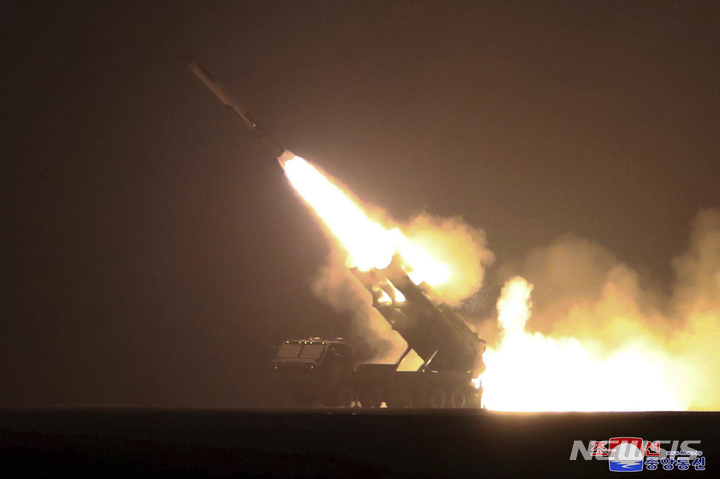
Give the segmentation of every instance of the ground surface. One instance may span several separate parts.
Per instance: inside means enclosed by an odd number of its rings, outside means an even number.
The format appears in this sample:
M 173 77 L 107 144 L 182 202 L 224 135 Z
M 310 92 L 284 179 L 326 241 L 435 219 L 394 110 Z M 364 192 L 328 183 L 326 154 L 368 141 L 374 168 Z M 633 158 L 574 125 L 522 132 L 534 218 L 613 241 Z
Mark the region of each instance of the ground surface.
M 142 410 L 72 409 L 14 410 L 0 410 L 0 477 L 56 477 L 68 474 L 77 477 L 231 476 L 282 477 L 612 477 L 605 462 L 569 461 L 573 441 L 635 435 L 647 439 L 699 439 L 707 461 L 706 471 L 643 471 L 641 475 L 711 476 L 720 466 L 720 413 L 614 413 L 512 414 L 465 411 L 399 413 L 382 410 L 374 413 L 338 411 L 282 412 L 252 412 L 236 410 Z

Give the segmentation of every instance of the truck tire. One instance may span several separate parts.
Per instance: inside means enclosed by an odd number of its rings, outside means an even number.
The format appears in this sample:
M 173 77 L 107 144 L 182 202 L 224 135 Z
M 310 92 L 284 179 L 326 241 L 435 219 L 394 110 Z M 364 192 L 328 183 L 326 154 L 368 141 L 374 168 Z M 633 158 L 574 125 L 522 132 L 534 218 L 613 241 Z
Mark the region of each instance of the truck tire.
M 466 403 L 466 398 L 465 391 L 461 388 L 456 388 L 452 393 L 450 399 L 450 404 L 453 409 L 460 409 L 465 407 Z
M 360 401 L 363 408 L 380 408 L 383 401 L 383 394 L 382 389 L 378 386 L 372 386 L 363 393 L 360 398 Z
M 354 405 L 355 399 L 354 390 L 348 385 L 344 385 L 346 386 L 341 387 L 339 393 L 339 397 L 340 407 L 350 408 Z
M 331 407 L 347 408 L 352 407 L 354 400 L 354 393 L 350 385 L 342 384 L 337 387 L 329 391 L 326 397 L 325 405 Z
M 430 397 L 430 406 L 433 408 L 441 408 L 445 407 L 446 399 L 446 395 L 445 391 L 441 388 L 436 388 L 431 391 Z

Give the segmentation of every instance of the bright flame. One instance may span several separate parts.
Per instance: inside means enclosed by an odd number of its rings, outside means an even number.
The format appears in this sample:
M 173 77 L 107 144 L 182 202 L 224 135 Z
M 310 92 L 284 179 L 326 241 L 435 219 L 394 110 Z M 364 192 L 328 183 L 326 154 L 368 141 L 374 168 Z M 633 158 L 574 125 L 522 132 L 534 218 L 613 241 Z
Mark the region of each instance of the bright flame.
M 388 305 L 392 304 L 392 300 L 388 294 L 383 290 L 379 288 L 373 290 L 379 294 L 377 301 L 377 302 L 384 305 Z
M 407 274 L 415 284 L 420 284 L 427 278 L 431 278 L 432 284 L 436 286 L 446 283 L 450 276 L 450 270 L 447 265 L 441 262 L 433 260 L 429 255 L 426 250 L 414 244 L 402 235 L 398 228 L 394 228 L 391 232 L 394 236 L 396 243 L 396 247 L 403 259 L 413 266 L 413 270 Z
M 397 303 L 403 303 L 407 302 L 405 297 L 398 289 L 393 286 L 394 300 Z
M 684 410 L 688 408 L 680 396 L 683 376 L 680 370 L 661 349 L 647 343 L 638 343 L 623 349 L 608 357 L 601 356 L 591 344 L 583 344 L 575 338 L 556 339 L 524 330 L 531 315 L 532 304 L 530 300 L 532 286 L 524 278 L 516 277 L 506 283 L 498 303 L 498 321 L 502 329 L 501 340 L 495 349 L 488 348 L 484 356 L 487 370 L 480 378 L 484 390 L 483 401 L 488 409 L 511 411 L 619 411 Z
M 533 287 L 520 276 L 507 282 L 497 304 L 499 325 L 502 331 L 499 342 L 485 351 L 484 358 L 487 369 L 476 381 L 482 380 L 484 404 L 490 409 L 512 411 L 615 411 L 684 410 L 689 408 L 694 385 L 703 381 L 697 366 L 717 349 L 712 339 L 720 336 L 714 301 L 690 315 L 689 329 L 679 336 L 673 349 L 662 347 L 655 335 L 639 329 L 622 308 L 600 316 L 603 328 L 596 327 L 593 316 L 578 307 L 571 310 L 583 320 L 573 321 L 565 335 L 557 334 L 553 337 L 525 330 L 532 313 L 531 293 Z M 447 302 L 458 302 L 476 292 L 482 282 L 482 262 L 493 256 L 484 247 L 484 237 L 462 223 L 419 217 L 411 224 L 387 227 L 371 219 L 351 197 L 307 161 L 286 151 L 279 160 L 292 186 L 323 221 L 348 254 L 347 266 L 364 270 L 387 268 L 396 252 L 402 258 L 401 265 L 415 284 L 426 282 Z M 374 291 L 378 302 L 385 305 L 405 302 L 404 295 L 387 282 Z M 691 257 L 679 265 L 687 276 L 697 269 Z M 592 323 L 591 334 L 582 335 L 582 324 Z M 552 263 L 562 271 L 571 263 L 561 261 Z M 708 240 L 708 255 L 717 250 L 714 242 Z M 703 387 L 709 390 L 716 387 L 704 381 Z M 684 356 L 677 352 L 696 351 L 697 358 L 686 352 Z M 718 241 L 720 245 L 720 215 L 718 215 Z M 720 283 L 720 274 L 712 278 Z M 695 298 L 687 293 L 688 302 Z M 688 304 L 706 304 L 696 301 Z
M 283 164 L 287 177 L 295 189 L 333 232 L 350 254 L 349 266 L 355 266 L 364 271 L 374 268 L 382 269 L 388 266 L 395 251 L 395 242 L 392 234 L 377 223 L 372 222 L 361 209 L 350 200 L 338 187 L 333 184 L 314 167 L 301 158 L 293 155 L 291 159 L 286 160 Z
M 388 282 L 383 282 L 380 287 L 373 288 L 373 290 L 378 296 L 377 302 L 383 305 L 390 305 L 394 303 L 398 304 L 407 302 L 405 296 L 396 288 L 392 284 Z
M 450 270 L 445 264 L 432 258 L 427 251 L 408 240 L 397 227 L 388 229 L 369 219 L 363 210 L 359 207 L 339 188 L 307 161 L 286 151 L 279 160 L 290 182 L 295 189 L 331 230 L 349 254 L 347 265 L 365 271 L 373 268 L 384 269 L 389 265 L 395 253 L 399 253 L 407 267 L 407 271 L 412 281 L 418 284 L 425 281 L 434 286 L 442 284 L 447 281 L 450 275 Z M 404 298 L 397 290 L 395 298 L 396 302 L 403 302 Z

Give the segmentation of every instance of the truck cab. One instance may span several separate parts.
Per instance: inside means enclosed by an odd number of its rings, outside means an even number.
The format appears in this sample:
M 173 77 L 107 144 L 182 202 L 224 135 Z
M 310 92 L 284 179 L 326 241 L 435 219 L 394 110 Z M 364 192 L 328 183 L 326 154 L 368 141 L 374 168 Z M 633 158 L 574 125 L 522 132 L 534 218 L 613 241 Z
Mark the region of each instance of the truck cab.
M 275 373 L 283 383 L 295 404 L 301 406 L 316 406 L 349 407 L 353 405 L 355 393 L 354 365 L 352 347 L 341 338 L 326 341 L 318 337 L 299 340 L 286 340 L 279 346 L 271 365 Z

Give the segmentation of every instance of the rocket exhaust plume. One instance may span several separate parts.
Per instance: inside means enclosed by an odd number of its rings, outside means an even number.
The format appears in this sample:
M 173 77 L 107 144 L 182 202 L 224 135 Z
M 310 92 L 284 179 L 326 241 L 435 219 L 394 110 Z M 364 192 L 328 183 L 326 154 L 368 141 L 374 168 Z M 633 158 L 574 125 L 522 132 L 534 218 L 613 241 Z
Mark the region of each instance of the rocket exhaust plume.
M 416 364 L 409 360 L 403 363 L 406 367 L 427 365 L 434 360 L 432 367 L 455 371 L 458 378 L 466 376 L 464 387 L 470 386 L 470 379 L 485 369 L 481 358 L 485 343 L 456 315 L 436 303 L 448 303 L 460 291 L 451 279 L 453 268 L 457 279 L 481 273 L 482 255 L 469 262 L 473 255 L 460 255 L 453 260 L 452 256 L 469 248 L 484 253 L 479 235 L 474 236 L 466 229 L 435 223 L 416 221 L 409 225 L 392 225 L 388 218 L 372 218 L 351 195 L 334 183 L 314 166 L 289 152 L 285 152 L 279 159 L 290 182 L 297 192 L 314 211 L 345 252 L 344 271 L 351 271 L 358 284 L 371 294 L 373 308 L 392 326 L 393 334 L 415 352 L 420 364 Z M 444 238 L 440 244 L 452 241 L 456 247 L 445 248 L 445 252 L 436 256 L 438 241 L 433 245 L 433 230 Z M 481 284 L 482 278 L 476 276 L 475 284 Z
M 675 262 L 681 278 L 673 300 L 677 314 L 671 318 L 658 313 L 659 307 L 648 310 L 646 295 L 638 286 L 636 274 L 623 264 L 612 265 L 597 282 L 600 299 L 575 295 L 547 299 L 548 292 L 570 289 L 599 274 L 582 254 L 612 258 L 609 253 L 598 254 L 592 247 L 564 243 L 550 247 L 546 263 L 534 258 L 525 271 L 532 277 L 537 277 L 543 305 L 534 313 L 531 297 L 533 285 L 519 275 L 506 283 L 497 305 L 497 339 L 485 352 L 486 371 L 475 380 L 484 387 L 484 403 L 489 409 L 513 411 L 619 411 L 717 409 L 720 405 L 720 387 L 715 385 L 720 366 L 716 345 L 720 339 L 720 212 L 702 213 L 691 252 Z M 484 237 L 479 241 L 422 243 L 420 234 L 407 225 L 396 225 L 384 216 L 370 217 L 368 210 L 345 189 L 308 162 L 287 151 L 279 159 L 292 186 L 325 225 L 345 259 L 345 266 L 363 271 L 386 267 L 397 254 L 402 260 L 402 267 L 415 284 L 425 283 L 442 292 L 445 285 L 454 285 L 433 299 L 454 304 L 476 292 L 482 283 L 482 268 L 493 256 L 484 248 Z M 446 230 L 438 219 L 417 221 L 421 232 L 442 238 L 469 226 Z M 329 295 L 338 283 L 321 279 L 323 295 Z M 381 291 L 377 301 L 392 301 L 392 291 Z M 477 325 L 483 334 L 493 329 L 490 320 Z M 481 270 L 469 275 L 462 267 L 475 263 Z M 530 329 L 540 325 L 545 333 Z M 580 268 L 576 275 L 568 269 Z
M 348 253 L 347 267 L 351 268 L 356 267 L 361 271 L 367 271 L 373 268 L 383 269 L 389 265 L 394 255 L 398 252 L 405 262 L 405 270 L 416 285 L 426 281 L 429 285 L 438 286 L 448 281 L 450 273 L 448 266 L 429 255 L 426 251 L 406 238 L 398 227 L 388 229 L 375 222 L 338 187 L 312 165 L 303 159 L 287 151 L 279 159 L 292 186 L 331 230 L 334 235 Z
M 690 250 L 674 261 L 678 280 L 671 298 L 659 302 L 660 293 L 640 287 L 639 275 L 602 249 L 587 242 L 564 239 L 531 254 L 516 276 L 507 282 L 497 305 L 497 327 L 490 321 L 476 321 L 484 337 L 498 336 L 485 352 L 486 372 L 475 380 L 483 383 L 485 403 L 491 409 L 518 411 L 560 411 L 720 409 L 720 287 L 720 212 L 706 209 L 694 222 Z M 278 151 L 279 162 L 295 190 L 322 221 L 335 246 L 331 262 L 316 281 L 314 290 L 334 307 L 362 313 L 361 334 L 372 333 L 396 350 L 404 349 L 399 337 L 362 297 L 367 294 L 349 272 L 380 270 L 393 264 L 416 285 L 426 284 L 430 301 L 456 306 L 481 288 L 485 265 L 492 261 L 492 253 L 486 249 L 484 233 L 457 219 L 445 219 L 422 215 L 405 224 L 397 224 L 376 209 L 364 206 L 349 192 L 310 163 L 288 151 L 255 122 L 246 109 L 194 62 L 189 68 L 207 88 L 247 126 Z M 382 284 L 372 297 L 380 304 L 405 301 L 402 293 L 390 284 Z

